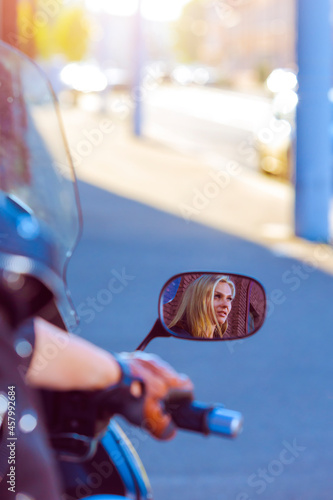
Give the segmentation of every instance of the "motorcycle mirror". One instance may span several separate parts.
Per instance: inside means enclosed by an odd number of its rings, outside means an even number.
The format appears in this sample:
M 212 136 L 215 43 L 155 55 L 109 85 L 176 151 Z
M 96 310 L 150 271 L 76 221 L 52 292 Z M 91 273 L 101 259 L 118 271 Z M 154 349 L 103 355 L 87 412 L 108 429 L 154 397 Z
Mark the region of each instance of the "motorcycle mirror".
M 137 349 L 143 350 L 154 337 L 167 337 L 171 336 L 184 339 L 199 341 L 235 340 L 244 338 L 252 335 L 260 329 L 264 322 L 266 311 L 266 296 L 263 286 L 256 280 L 250 277 L 238 274 L 210 272 L 191 272 L 176 275 L 169 279 L 162 289 L 159 299 L 159 318 L 151 331 Z
M 257 332 L 264 322 L 266 307 L 266 294 L 261 284 L 256 280 L 247 276 L 227 273 L 205 273 L 182 273 L 171 278 L 164 286 L 161 292 L 159 302 L 159 317 L 164 328 L 173 336 L 195 340 L 236 340 L 252 335 Z

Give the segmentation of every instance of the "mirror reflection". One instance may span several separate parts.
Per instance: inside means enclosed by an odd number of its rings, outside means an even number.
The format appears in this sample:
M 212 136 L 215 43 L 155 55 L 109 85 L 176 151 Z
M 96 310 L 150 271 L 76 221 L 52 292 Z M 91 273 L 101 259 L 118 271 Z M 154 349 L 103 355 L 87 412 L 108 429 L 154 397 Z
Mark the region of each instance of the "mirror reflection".
M 161 319 L 164 326 L 175 336 L 186 338 L 210 340 L 227 340 L 238 339 L 254 334 L 262 325 L 264 320 L 266 304 L 265 292 L 260 283 L 249 277 L 234 274 L 214 273 L 184 273 L 171 279 L 162 290 L 160 308 Z

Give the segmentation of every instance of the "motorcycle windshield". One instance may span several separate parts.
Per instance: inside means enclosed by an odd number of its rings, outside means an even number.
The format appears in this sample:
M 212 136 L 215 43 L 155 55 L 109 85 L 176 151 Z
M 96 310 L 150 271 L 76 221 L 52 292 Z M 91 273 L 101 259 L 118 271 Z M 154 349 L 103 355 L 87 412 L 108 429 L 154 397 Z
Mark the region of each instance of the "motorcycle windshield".
M 79 238 L 82 222 L 77 187 L 73 166 L 60 119 L 58 107 L 54 93 L 44 73 L 29 59 L 7 45 L 0 42 L 0 189 L 8 194 L 13 195 L 30 208 L 37 218 L 44 221 L 54 237 L 60 259 L 60 274 L 65 281 L 66 266 Z

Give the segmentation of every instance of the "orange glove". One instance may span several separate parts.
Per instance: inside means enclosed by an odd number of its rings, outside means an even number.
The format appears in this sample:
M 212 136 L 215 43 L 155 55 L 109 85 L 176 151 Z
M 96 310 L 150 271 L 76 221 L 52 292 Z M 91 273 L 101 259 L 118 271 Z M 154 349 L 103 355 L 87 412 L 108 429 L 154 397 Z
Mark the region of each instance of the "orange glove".
M 191 399 L 193 395 L 193 384 L 187 376 L 178 373 L 167 363 L 157 356 L 141 352 L 140 350 L 133 353 L 121 353 L 120 358 L 129 364 L 132 375 L 139 377 L 143 380 L 145 387 L 144 418 L 142 425 L 149 433 L 158 439 L 167 440 L 172 439 L 176 433 L 176 427 L 172 421 L 171 416 L 165 413 L 163 406 L 163 400 L 171 396 L 183 395 Z

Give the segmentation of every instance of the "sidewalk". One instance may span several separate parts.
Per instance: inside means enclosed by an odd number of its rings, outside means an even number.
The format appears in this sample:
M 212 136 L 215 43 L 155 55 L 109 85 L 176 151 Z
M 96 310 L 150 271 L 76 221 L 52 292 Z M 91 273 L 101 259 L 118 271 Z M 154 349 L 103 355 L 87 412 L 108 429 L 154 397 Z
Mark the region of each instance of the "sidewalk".
M 71 149 L 75 154 L 74 161 L 78 178 L 118 194 L 152 206 L 182 218 L 189 224 L 195 221 L 263 245 L 280 255 L 291 256 L 333 274 L 333 248 L 328 245 L 310 243 L 293 235 L 293 190 L 291 186 L 249 171 L 240 165 L 228 160 L 204 162 L 184 154 L 173 151 L 160 144 L 148 139 L 137 139 L 129 134 L 129 124 L 123 120 L 113 121 L 102 115 L 91 115 L 87 118 L 78 108 L 66 110 L 63 114 L 65 126 Z M 89 154 L 80 155 L 80 146 L 94 130 L 101 130 L 101 124 L 108 122 L 109 128 L 98 145 L 91 146 Z

